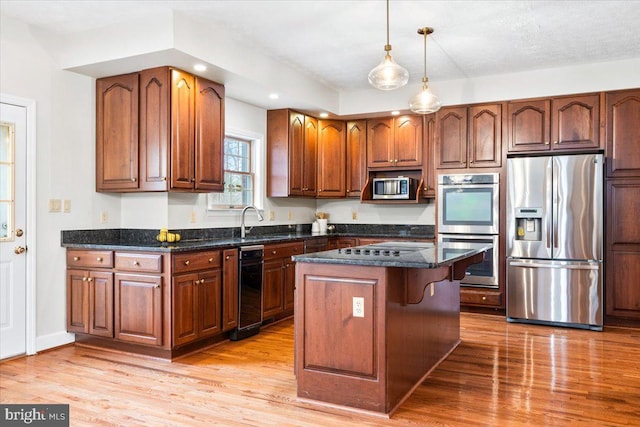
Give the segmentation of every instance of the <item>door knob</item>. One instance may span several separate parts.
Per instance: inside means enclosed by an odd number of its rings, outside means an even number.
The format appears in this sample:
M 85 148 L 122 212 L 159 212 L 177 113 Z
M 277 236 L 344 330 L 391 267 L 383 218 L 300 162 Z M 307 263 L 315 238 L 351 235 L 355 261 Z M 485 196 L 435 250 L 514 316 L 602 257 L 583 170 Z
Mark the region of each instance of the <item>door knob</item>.
M 16 229 L 16 236 L 18 237 L 22 237 L 24 233 L 22 229 Z
M 26 250 L 26 248 L 21 246 L 17 246 L 14 250 L 15 253 L 17 254 L 21 254 L 25 252 Z

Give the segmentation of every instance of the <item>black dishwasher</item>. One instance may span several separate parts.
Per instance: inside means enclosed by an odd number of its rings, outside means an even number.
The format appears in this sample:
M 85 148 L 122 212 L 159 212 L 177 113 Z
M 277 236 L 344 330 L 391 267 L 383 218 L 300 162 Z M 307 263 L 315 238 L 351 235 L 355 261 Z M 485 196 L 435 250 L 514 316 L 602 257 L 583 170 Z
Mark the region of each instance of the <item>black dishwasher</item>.
M 230 332 L 230 340 L 239 340 L 257 334 L 260 330 L 262 319 L 262 298 L 263 276 L 263 259 L 264 245 L 253 245 L 239 248 L 239 310 L 238 327 Z

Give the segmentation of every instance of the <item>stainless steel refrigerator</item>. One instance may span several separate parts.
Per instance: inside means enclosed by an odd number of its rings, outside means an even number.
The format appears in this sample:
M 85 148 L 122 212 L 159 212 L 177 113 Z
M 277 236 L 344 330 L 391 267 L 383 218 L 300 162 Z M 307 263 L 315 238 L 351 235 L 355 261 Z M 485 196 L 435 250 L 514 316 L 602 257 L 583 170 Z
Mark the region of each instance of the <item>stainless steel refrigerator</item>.
M 582 154 L 511 158 L 507 159 L 507 320 L 514 321 L 548 324 L 602 330 L 603 316 L 603 167 L 604 158 L 602 154 Z

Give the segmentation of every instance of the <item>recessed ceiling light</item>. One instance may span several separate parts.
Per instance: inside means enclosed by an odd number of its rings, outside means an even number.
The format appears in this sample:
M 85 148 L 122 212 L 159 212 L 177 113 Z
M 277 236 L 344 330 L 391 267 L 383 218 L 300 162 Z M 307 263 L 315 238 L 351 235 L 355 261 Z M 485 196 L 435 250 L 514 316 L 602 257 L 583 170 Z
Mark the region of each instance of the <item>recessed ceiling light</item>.
M 328 113 L 324 112 L 323 112 L 318 115 L 322 118 L 326 118 L 330 115 Z
M 201 72 L 206 70 L 208 68 L 205 65 L 201 64 L 197 64 L 193 67 L 195 71 L 197 71 Z
M 392 111 L 391 114 L 394 115 L 399 115 L 400 113 L 400 111 L 399 111 L 395 110 L 397 111 Z
M 279 97 L 280 96 L 276 93 L 271 93 L 270 95 L 269 93 L 269 98 L 272 99 L 278 99 Z

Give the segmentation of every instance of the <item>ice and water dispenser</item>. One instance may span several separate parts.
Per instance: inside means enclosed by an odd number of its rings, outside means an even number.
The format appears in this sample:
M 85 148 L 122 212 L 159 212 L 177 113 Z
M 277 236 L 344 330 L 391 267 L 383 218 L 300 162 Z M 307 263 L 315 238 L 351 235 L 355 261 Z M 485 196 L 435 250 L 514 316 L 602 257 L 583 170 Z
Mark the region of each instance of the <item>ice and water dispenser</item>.
M 515 240 L 526 241 L 542 241 L 542 208 L 530 208 L 515 208 L 515 225 L 516 227 Z

